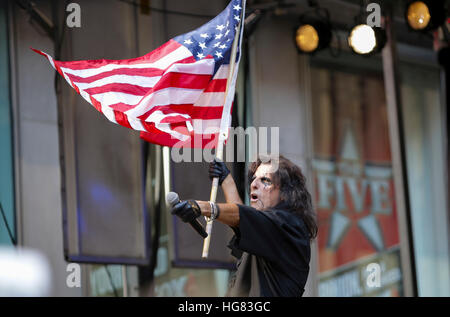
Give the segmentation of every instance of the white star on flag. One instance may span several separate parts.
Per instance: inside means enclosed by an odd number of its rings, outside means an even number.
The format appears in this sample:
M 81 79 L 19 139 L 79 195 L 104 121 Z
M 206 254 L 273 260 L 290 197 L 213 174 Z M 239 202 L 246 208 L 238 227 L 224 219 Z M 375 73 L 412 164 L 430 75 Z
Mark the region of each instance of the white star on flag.
M 221 34 L 219 34 L 215 36 L 215 39 L 221 39 L 223 35 Z
M 238 16 L 236 16 L 233 18 L 239 22 L 240 21 L 240 17 Z
M 220 49 L 225 49 L 227 47 L 224 43 L 223 45 L 219 46 Z
M 216 51 L 215 55 L 219 58 L 222 58 L 222 56 L 223 58 L 222 53 Z
M 243 8 L 238 5 L 240 4 L 233 6 L 233 9 L 239 11 Z
M 184 41 L 184 45 L 185 44 L 189 45 L 193 43 L 191 40 L 192 39 L 188 39 Z
M 226 37 L 229 33 L 230 31 L 228 28 L 225 34 Z
M 201 59 L 205 57 L 204 54 L 200 53 L 198 53 L 197 56 L 200 60 Z
M 216 28 L 217 30 L 221 31 L 226 27 L 223 25 L 218 25 Z
M 205 49 L 206 49 L 206 46 L 204 42 L 200 43 L 199 44 L 200 48 Z
M 213 47 L 216 48 L 222 43 L 220 42 L 218 42 L 214 44 Z
M 210 36 L 206 33 L 203 33 L 199 36 L 203 38 L 207 38 Z

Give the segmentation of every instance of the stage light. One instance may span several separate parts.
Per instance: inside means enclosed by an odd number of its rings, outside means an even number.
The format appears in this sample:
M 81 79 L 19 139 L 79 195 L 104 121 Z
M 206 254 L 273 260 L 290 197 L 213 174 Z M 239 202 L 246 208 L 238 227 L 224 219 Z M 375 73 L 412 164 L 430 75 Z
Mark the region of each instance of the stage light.
M 413 29 L 418 30 L 422 30 L 427 27 L 431 19 L 431 16 L 427 5 L 421 1 L 415 1 L 408 6 L 407 11 L 407 19 L 408 23 Z
M 297 29 L 296 36 L 296 42 L 299 49 L 304 52 L 310 53 L 316 50 L 319 45 L 319 36 L 316 30 L 312 25 L 307 24 L 301 26 Z
M 304 18 L 299 26 L 296 30 L 295 39 L 296 45 L 298 49 L 301 53 L 311 54 L 328 47 L 331 41 L 332 34 L 331 33 L 331 28 L 329 24 L 320 20 L 316 20 L 309 18 L 308 19 Z
M 424 0 L 422 1 L 409 1 L 406 7 L 405 17 L 408 24 L 410 28 L 416 31 L 426 31 L 433 30 L 437 28 L 445 22 L 445 9 L 444 0 Z
M 386 43 L 386 35 L 384 30 L 380 28 L 375 27 L 371 27 L 365 24 L 359 24 L 353 28 L 348 39 L 349 45 L 354 52 L 361 55 L 367 55 L 376 53 L 380 52 Z

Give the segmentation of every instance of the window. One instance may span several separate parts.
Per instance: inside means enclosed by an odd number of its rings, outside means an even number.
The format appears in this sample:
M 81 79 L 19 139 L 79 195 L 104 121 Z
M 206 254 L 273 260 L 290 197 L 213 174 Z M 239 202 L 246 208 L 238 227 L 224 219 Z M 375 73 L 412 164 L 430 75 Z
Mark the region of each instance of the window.
M 414 252 L 416 268 L 418 296 L 450 296 L 449 233 L 449 223 L 447 201 L 445 154 L 445 135 L 444 124 L 445 116 L 441 107 L 439 91 L 440 79 L 438 69 L 404 63 L 401 68 L 402 82 L 401 86 L 407 160 L 408 181 L 411 211 Z

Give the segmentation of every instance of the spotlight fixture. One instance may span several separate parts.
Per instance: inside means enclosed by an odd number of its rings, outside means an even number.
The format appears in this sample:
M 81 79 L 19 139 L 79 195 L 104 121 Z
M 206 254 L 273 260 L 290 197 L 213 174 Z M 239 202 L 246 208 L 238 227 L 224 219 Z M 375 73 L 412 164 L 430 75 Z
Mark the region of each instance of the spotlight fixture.
M 301 16 L 299 25 L 296 29 L 295 34 L 295 41 L 298 51 L 305 54 L 312 54 L 323 49 L 327 48 L 330 44 L 332 36 L 331 23 L 330 25 L 328 11 L 318 8 L 314 10 L 315 14 L 306 13 Z M 325 12 L 325 16 L 320 15 L 321 11 Z
M 375 54 L 381 51 L 385 45 L 387 40 L 386 33 L 384 29 L 377 27 L 372 27 L 366 24 L 358 24 L 352 29 L 348 38 L 348 43 L 351 49 L 356 53 L 362 55 L 368 55 Z
M 420 1 L 410 0 L 406 6 L 405 15 L 407 23 L 412 30 L 425 32 L 436 29 L 444 23 L 446 18 L 445 1 L 443 0 L 424 0 Z

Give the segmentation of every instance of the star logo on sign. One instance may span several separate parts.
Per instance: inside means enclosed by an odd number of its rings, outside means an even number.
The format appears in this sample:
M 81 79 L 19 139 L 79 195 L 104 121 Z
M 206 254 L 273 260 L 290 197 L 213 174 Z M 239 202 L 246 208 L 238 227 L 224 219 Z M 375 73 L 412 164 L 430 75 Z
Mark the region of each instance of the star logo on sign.
M 192 39 L 188 39 L 184 41 L 184 45 L 185 44 L 189 45 L 193 43 L 191 40 Z
M 209 37 L 210 36 L 206 33 L 202 33 L 204 34 L 200 34 L 200 37 L 205 38 L 205 39 Z
M 215 28 L 221 32 L 225 27 L 224 25 L 219 25 Z
M 233 9 L 239 11 L 243 8 L 238 5 L 240 4 L 233 6 Z
M 216 51 L 215 56 L 216 54 L 217 58 L 223 58 L 222 53 Z
M 200 48 L 205 49 L 206 49 L 206 46 L 204 42 L 200 43 L 199 44 Z
M 346 164 L 346 170 L 349 175 L 344 175 L 346 186 L 349 190 L 352 202 L 348 205 L 343 197 L 345 191 L 336 189 L 335 194 L 340 193 L 341 198 L 336 197 L 337 205 L 329 210 L 333 210 L 332 211 L 327 221 L 329 228 L 326 243 L 326 248 L 337 251 L 342 244 L 343 239 L 354 233 L 351 233 L 350 229 L 356 227 L 363 235 L 377 252 L 387 249 L 383 231 L 385 228 L 376 216 L 376 214 L 391 215 L 391 210 L 389 206 L 382 207 L 382 202 L 376 203 L 377 208 L 373 205 L 377 197 L 382 197 L 371 189 L 372 199 L 371 206 L 367 208 L 364 197 L 355 192 L 357 187 L 355 175 L 362 180 L 360 193 L 365 193 L 370 185 L 367 179 L 376 175 L 377 178 L 383 177 L 386 182 L 385 189 L 389 188 L 388 182 L 392 177 L 392 171 L 391 167 L 367 165 L 361 170 L 348 168 L 355 164 L 361 164 L 360 154 L 353 129 L 347 126 L 345 133 L 337 163 L 318 160 L 316 166 L 328 166 L 330 170 L 338 172 L 340 168 L 339 165 Z M 352 180 L 354 185 L 350 185 Z
M 201 59 L 205 57 L 204 54 L 200 53 L 198 53 L 197 56 L 197 58 Z

